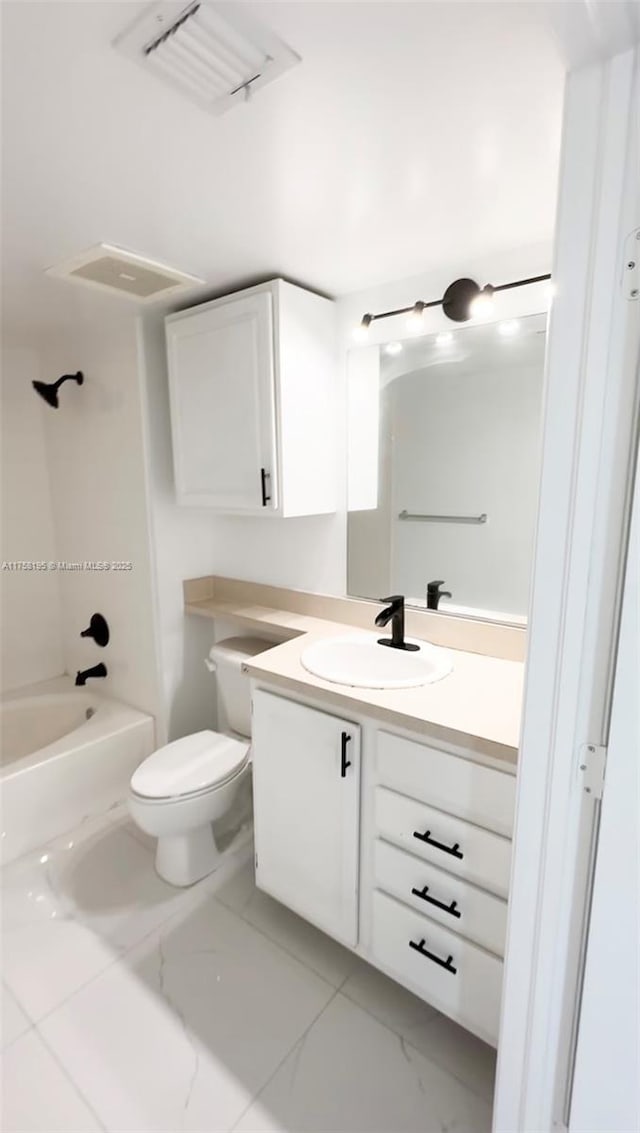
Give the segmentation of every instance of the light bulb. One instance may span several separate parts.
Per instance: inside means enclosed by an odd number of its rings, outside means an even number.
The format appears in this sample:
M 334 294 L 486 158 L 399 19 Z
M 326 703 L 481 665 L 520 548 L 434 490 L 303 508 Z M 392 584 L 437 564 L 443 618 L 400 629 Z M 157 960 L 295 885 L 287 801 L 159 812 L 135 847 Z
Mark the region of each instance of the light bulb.
M 436 336 L 435 341 L 437 346 L 442 347 L 449 345 L 453 342 L 453 333 L 448 331 L 441 332 Z
M 361 322 L 353 329 L 353 339 L 357 342 L 362 343 L 367 341 L 370 325 L 373 320 L 373 314 L 365 314 L 362 318 Z
M 470 305 L 470 313 L 471 317 L 478 321 L 487 321 L 493 313 L 494 308 L 493 289 L 488 284 L 472 301 Z
M 414 333 L 419 333 L 423 330 L 424 322 L 423 315 L 425 303 L 417 301 L 407 319 L 408 328 Z
M 384 348 L 386 354 L 392 356 L 396 356 L 402 351 L 403 347 L 400 342 L 395 341 L 386 344 Z
M 498 331 L 500 335 L 507 338 L 516 336 L 520 330 L 520 322 L 516 319 L 511 319 L 501 322 L 498 326 Z

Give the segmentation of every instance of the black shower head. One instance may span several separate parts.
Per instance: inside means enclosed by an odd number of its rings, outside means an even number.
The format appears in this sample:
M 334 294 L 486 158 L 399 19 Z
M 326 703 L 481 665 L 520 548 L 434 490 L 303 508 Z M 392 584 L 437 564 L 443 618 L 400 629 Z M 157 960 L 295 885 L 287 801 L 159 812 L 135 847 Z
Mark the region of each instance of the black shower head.
M 33 387 L 48 404 L 55 408 L 58 408 L 58 389 L 57 384 L 47 384 L 40 381 L 33 381 Z
M 46 383 L 39 381 L 33 381 L 32 384 L 37 393 L 51 406 L 55 408 L 59 407 L 58 396 L 58 390 L 61 384 L 68 380 L 76 381 L 78 385 L 82 385 L 84 380 L 83 373 L 79 371 L 75 374 L 68 374 L 61 377 L 54 383 Z

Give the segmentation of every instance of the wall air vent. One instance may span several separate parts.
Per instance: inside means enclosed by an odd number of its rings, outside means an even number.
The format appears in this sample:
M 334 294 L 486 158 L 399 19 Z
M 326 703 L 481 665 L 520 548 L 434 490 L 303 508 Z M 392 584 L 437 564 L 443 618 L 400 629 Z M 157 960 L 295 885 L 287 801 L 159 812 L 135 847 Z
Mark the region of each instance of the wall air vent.
M 247 100 L 252 94 L 300 61 L 299 56 L 246 10 L 247 4 L 236 2 L 217 3 L 212 0 L 198 0 L 187 5 L 163 0 L 149 8 L 113 42 L 115 47 L 214 115 L 222 114 L 238 102 Z
M 57 278 L 63 278 L 106 291 L 118 293 L 140 302 L 150 302 L 156 299 L 171 296 L 204 283 L 202 279 L 176 270 L 136 254 L 108 244 L 98 244 L 68 261 L 45 269 L 47 274 Z

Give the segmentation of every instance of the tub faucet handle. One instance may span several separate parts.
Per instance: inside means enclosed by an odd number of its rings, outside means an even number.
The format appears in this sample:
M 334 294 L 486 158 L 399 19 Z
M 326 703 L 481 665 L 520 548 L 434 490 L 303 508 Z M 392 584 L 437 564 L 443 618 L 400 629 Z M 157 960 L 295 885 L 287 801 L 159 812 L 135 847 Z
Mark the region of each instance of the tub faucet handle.
M 89 626 L 79 634 L 82 637 L 91 637 L 99 646 L 103 647 L 108 644 L 110 635 L 107 620 L 99 613 L 94 613 L 91 617 Z

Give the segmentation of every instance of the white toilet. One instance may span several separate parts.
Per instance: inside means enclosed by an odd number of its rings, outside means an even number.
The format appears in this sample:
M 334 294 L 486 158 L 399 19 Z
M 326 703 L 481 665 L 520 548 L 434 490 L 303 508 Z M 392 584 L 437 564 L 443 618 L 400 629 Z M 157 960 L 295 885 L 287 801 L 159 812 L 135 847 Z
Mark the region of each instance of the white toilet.
M 212 648 L 207 665 L 217 676 L 218 707 L 222 710 L 229 735 L 207 730 L 186 736 L 157 750 L 138 767 L 131 778 L 128 803 L 132 818 L 143 831 L 158 838 L 156 854 L 156 869 L 159 875 L 173 886 L 190 886 L 214 870 L 220 856 L 211 824 L 228 811 L 250 767 L 250 682 L 241 669 L 247 658 L 269 649 L 272 643 L 258 638 L 239 638 L 225 639 Z

